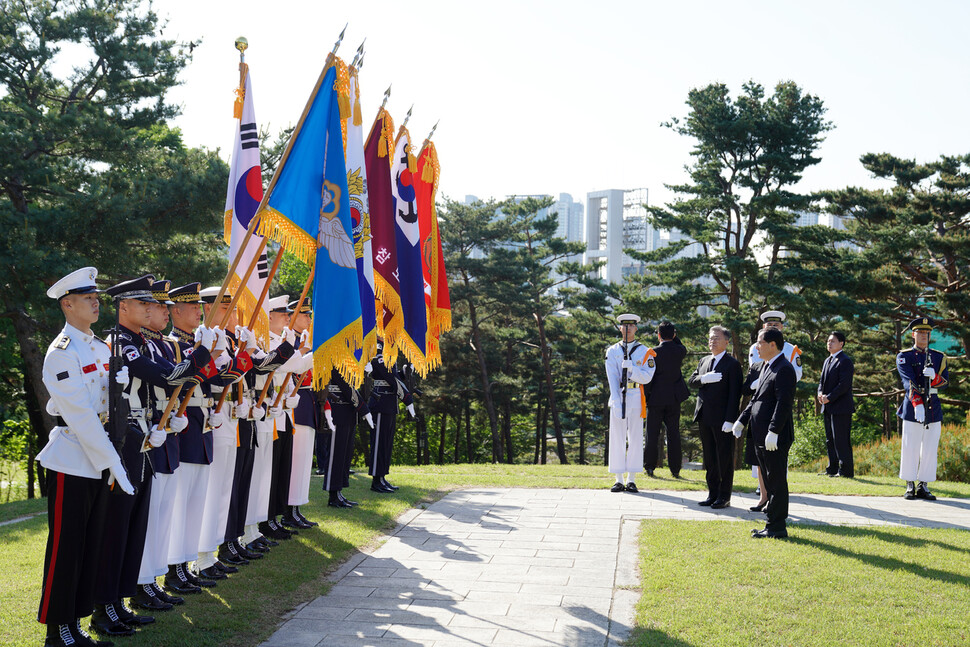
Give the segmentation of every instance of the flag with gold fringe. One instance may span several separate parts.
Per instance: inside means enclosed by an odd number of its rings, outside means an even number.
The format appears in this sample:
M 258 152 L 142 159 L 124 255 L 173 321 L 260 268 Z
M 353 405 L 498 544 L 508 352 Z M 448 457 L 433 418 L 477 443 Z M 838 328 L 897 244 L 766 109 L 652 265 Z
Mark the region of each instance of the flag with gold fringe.
M 331 368 L 336 368 L 346 381 L 356 387 L 363 382 L 363 370 L 354 353 L 362 344 L 361 315 L 341 127 L 340 111 L 336 86 L 337 70 L 336 65 L 329 65 L 318 81 L 270 188 L 268 205 L 260 215 L 259 233 L 278 241 L 303 261 L 314 266 L 312 341 L 313 355 L 313 382 L 315 390 L 324 388 L 330 377 Z
M 236 92 L 234 111 L 236 126 L 225 205 L 224 234 L 226 242 L 229 246 L 229 259 L 236 259 L 250 223 L 263 197 L 263 190 L 257 125 L 254 114 L 252 84 L 247 65 L 241 62 L 240 75 L 240 85 Z M 268 343 L 268 314 L 264 302 L 254 320 L 251 316 L 268 277 L 268 265 L 265 250 L 260 253 L 256 267 L 243 286 L 242 279 L 246 271 L 252 264 L 261 245 L 261 237 L 253 235 L 249 239 L 228 285 L 228 290 L 233 293 L 239 292 L 238 306 L 242 313 L 241 321 L 255 321 L 253 328 L 258 339 Z
M 432 141 L 427 141 L 418 156 L 415 187 L 421 240 L 428 324 L 427 339 L 427 355 L 429 371 L 441 364 L 440 344 L 439 340 L 441 333 L 450 330 L 452 324 L 450 298 L 435 204 L 440 168 L 435 147 Z
M 395 204 L 394 218 L 401 305 L 404 321 L 404 328 L 398 342 L 399 349 L 422 377 L 426 376 L 428 371 L 427 352 L 427 337 L 428 323 L 425 304 L 425 288 L 421 252 L 421 240 L 415 190 L 416 161 L 412 152 L 409 133 L 403 124 L 398 133 L 391 170 L 391 188 Z
M 394 226 L 394 199 L 391 188 L 390 166 L 394 148 L 394 126 L 390 114 L 381 107 L 365 144 L 365 163 L 368 180 L 368 193 L 372 233 L 372 247 L 378 333 L 383 337 L 385 362 L 389 365 L 396 361 L 398 337 L 402 334 L 404 325 L 399 289 L 397 256 Z
M 362 319 L 363 344 L 360 353 L 360 364 L 369 363 L 376 353 L 377 329 L 375 299 L 374 261 L 372 247 L 372 236 L 366 164 L 365 165 L 358 71 L 351 65 L 348 69 L 349 75 L 350 116 L 344 121 L 347 138 L 346 152 L 347 174 L 351 220 L 353 227 L 354 243 Z

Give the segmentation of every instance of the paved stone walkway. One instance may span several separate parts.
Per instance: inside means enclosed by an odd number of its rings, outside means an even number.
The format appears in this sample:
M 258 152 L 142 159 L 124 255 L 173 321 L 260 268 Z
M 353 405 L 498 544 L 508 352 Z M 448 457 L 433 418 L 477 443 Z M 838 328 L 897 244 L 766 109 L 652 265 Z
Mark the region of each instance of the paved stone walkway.
M 751 495 L 735 495 L 730 509 L 715 511 L 695 505 L 707 493 L 660 491 L 614 494 L 606 490 L 478 489 L 455 492 L 424 510 L 410 510 L 386 541 L 371 553 L 357 555 L 331 576 L 335 584 L 330 593 L 298 608 L 263 646 L 268 647 L 389 647 L 528 646 L 615 647 L 629 635 L 637 594 L 636 542 L 637 522 L 646 518 L 745 520 L 738 533 L 763 525 L 763 515 L 747 511 L 757 500 Z M 887 525 L 970 529 L 970 500 L 941 499 L 936 502 L 906 501 L 900 497 L 796 495 L 791 497 L 790 522 L 848 525 Z

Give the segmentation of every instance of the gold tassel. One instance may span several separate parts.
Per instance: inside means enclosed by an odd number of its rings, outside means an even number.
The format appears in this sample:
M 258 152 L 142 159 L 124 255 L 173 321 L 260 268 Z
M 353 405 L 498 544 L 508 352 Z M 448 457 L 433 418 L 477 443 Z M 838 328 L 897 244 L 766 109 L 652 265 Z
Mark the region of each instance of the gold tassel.
M 362 126 L 362 116 L 359 98 L 359 92 L 358 97 L 354 104 L 353 111 L 353 126 Z
M 422 167 L 421 180 L 426 183 L 431 183 L 434 179 L 434 174 L 433 169 L 431 164 L 426 161 Z
M 224 215 L 224 239 L 226 244 L 229 245 L 231 236 L 233 214 L 232 210 L 227 210 Z

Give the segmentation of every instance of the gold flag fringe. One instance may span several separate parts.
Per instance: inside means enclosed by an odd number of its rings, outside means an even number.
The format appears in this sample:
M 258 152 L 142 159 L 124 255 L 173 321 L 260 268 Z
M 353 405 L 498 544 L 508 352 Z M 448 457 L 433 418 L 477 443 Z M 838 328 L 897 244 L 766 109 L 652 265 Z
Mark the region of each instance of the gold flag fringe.
M 361 358 L 360 362 L 361 368 L 372 360 L 376 356 L 377 346 L 377 330 L 375 329 L 369 332 L 364 338 L 361 348 Z
M 427 357 L 404 329 L 398 340 L 398 347 L 400 351 L 413 366 L 416 371 L 423 378 L 427 376 L 428 370 L 428 366 Z
M 317 248 L 317 241 L 306 233 L 303 229 L 294 224 L 290 219 L 272 207 L 266 207 L 260 214 L 260 220 L 256 233 L 279 243 L 303 262 L 312 266 L 314 261 Z
M 358 318 L 324 343 L 313 352 L 313 390 L 323 390 L 330 381 L 331 369 L 336 368 L 342 377 L 354 388 L 359 388 L 363 381 L 364 373 L 363 368 L 354 355 L 354 351 L 362 346 L 362 320 Z
M 378 148 L 378 157 L 389 157 L 389 150 L 393 149 L 394 145 L 394 126 L 392 117 L 386 110 L 382 108 L 378 119 L 383 119 L 382 124 L 381 137 Z
M 230 245 L 232 225 L 233 215 L 233 210 L 229 210 L 225 211 L 224 218 L 224 240 L 227 245 Z

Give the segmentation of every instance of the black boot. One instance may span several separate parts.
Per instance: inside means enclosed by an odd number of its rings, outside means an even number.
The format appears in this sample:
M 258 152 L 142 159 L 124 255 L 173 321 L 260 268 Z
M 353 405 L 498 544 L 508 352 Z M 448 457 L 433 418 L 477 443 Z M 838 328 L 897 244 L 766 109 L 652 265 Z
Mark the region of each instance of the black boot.
M 319 525 L 318 522 L 316 522 L 309 520 L 303 515 L 298 506 L 294 506 L 294 514 L 295 518 L 303 524 L 307 528 L 315 527 Z
M 219 547 L 218 555 L 218 559 L 223 562 L 235 566 L 248 565 L 250 561 L 237 552 L 232 542 L 226 542 Z
M 156 582 L 150 585 L 154 590 L 156 596 L 163 602 L 173 605 L 181 605 L 185 602 L 184 598 L 170 594 L 161 588 Z
M 79 620 L 71 624 L 47 625 L 47 634 L 44 647 L 89 647 L 93 646 L 102 647 L 110 647 L 114 644 L 109 641 L 97 641 L 92 639 L 87 633 L 80 629 Z
M 382 493 L 389 493 L 394 491 L 385 486 L 382 482 L 382 477 L 374 476 L 372 479 L 372 483 L 370 489 L 375 492 Z
M 103 605 L 95 605 L 95 610 L 90 623 L 91 628 L 100 635 L 105 636 L 130 636 L 135 634 L 135 630 L 123 622 L 115 611 L 113 603 Z
M 358 502 L 350 500 L 344 497 L 345 496 L 341 493 L 343 492 L 338 491 L 338 496 L 341 501 L 345 503 L 350 505 L 351 507 L 358 506 Z
M 381 483 L 387 488 L 388 488 L 393 491 L 396 491 L 400 488 L 391 484 L 387 481 L 386 476 L 382 476 L 381 479 Z
M 352 507 L 348 504 L 345 504 L 341 499 L 339 492 L 339 490 L 332 490 L 329 492 L 328 507 L 347 508 Z
M 916 487 L 914 481 L 907 481 L 907 485 L 906 490 L 904 494 L 904 498 L 908 500 L 912 500 L 917 498 Z
M 920 481 L 917 486 L 916 491 L 916 497 L 919 498 L 930 501 L 934 501 L 937 497 L 930 492 L 927 486 L 927 483 Z
M 180 595 L 200 593 L 202 588 L 193 584 L 187 579 L 185 570 L 182 564 L 170 565 L 169 570 L 165 577 L 164 582 L 166 589 L 174 592 Z
M 139 608 L 151 611 L 167 611 L 173 609 L 173 604 L 163 601 L 156 591 L 152 584 L 139 585 L 136 595 L 132 597 L 132 604 Z
M 128 607 L 123 598 L 120 602 L 114 605 L 115 611 L 122 622 L 132 627 L 136 627 L 151 624 L 155 622 L 154 616 L 136 614 Z

